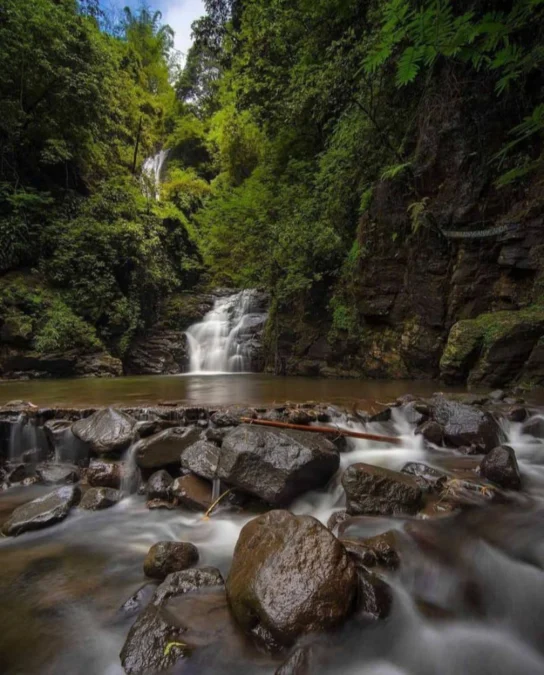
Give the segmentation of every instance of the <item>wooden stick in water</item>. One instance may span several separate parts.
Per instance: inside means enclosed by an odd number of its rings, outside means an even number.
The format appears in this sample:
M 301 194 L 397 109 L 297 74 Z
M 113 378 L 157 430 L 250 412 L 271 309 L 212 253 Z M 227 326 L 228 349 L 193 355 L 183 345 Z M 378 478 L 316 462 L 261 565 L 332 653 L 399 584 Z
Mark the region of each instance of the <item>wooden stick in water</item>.
M 397 445 L 401 445 L 403 440 L 398 437 L 394 437 L 353 431 L 331 427 L 326 427 L 294 424 L 275 421 L 248 418 L 242 417 L 241 421 L 247 424 L 253 424 L 278 428 L 290 429 L 311 432 L 330 434 L 345 436 L 386 443 Z

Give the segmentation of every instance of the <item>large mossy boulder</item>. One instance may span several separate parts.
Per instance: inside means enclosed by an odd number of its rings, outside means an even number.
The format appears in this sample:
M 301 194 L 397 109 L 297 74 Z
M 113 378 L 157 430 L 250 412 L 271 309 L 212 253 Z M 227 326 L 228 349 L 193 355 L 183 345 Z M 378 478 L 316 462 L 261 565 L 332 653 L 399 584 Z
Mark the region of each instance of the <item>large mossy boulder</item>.
M 93 452 L 99 455 L 114 453 L 118 454 L 125 450 L 132 443 L 134 436 L 134 428 L 136 420 L 124 412 L 110 408 L 97 411 L 89 417 L 78 420 L 71 426 L 72 434 L 88 445 Z
M 422 492 L 415 478 L 405 474 L 363 463 L 357 463 L 348 467 L 342 477 L 342 482 L 346 495 L 348 515 L 390 515 L 415 514 L 421 504 Z
M 195 427 L 191 427 L 183 428 L 176 427 L 162 431 L 143 439 L 138 442 L 134 450 L 137 464 L 141 469 L 157 469 L 175 464 L 179 464 L 181 454 L 199 439 L 201 434 L 201 430 Z
M 295 516 L 288 512 L 275 510 L 256 518 L 245 525 L 239 536 L 226 586 L 228 599 L 233 615 L 245 632 L 270 649 L 291 645 L 304 635 L 333 629 L 342 623 L 354 609 L 357 593 L 357 573 L 355 565 L 338 539 L 317 520 L 310 516 Z
M 318 434 L 287 430 L 270 429 L 249 425 L 243 425 L 236 428 L 224 437 L 220 453 L 220 459 L 216 475 L 228 484 L 256 497 L 274 506 L 283 506 L 289 504 L 297 496 L 309 490 L 323 487 L 336 472 L 339 466 L 339 454 L 332 442 Z
M 66 518 L 70 510 L 80 500 L 80 491 L 79 486 L 64 486 L 17 508 L 3 526 L 2 533 L 7 536 L 15 536 L 30 531 L 41 529 L 54 524 Z

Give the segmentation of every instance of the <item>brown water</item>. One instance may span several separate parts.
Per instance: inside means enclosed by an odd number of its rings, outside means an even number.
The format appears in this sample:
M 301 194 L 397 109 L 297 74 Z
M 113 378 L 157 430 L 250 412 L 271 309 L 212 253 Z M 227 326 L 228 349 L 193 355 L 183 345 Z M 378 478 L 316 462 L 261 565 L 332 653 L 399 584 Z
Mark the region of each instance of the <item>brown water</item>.
M 368 402 L 382 401 L 387 402 L 407 393 L 425 396 L 437 391 L 467 391 L 462 387 L 454 388 L 430 381 L 349 380 L 299 377 L 285 377 L 263 374 L 226 374 L 222 375 L 143 376 L 108 379 L 74 379 L 18 381 L 0 382 L 0 406 L 11 400 L 21 399 L 41 406 L 48 405 L 83 407 L 111 405 L 142 405 L 156 403 L 160 401 L 175 401 L 181 404 L 209 406 L 236 404 L 267 405 L 284 401 L 301 402 L 312 400 L 350 406 L 356 401 L 361 402 L 361 408 Z

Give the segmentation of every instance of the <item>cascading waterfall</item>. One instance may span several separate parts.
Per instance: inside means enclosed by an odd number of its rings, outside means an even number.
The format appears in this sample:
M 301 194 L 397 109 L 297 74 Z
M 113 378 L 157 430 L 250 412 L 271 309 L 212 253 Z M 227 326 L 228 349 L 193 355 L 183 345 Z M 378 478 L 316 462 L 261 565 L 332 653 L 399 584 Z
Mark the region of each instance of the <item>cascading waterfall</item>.
M 249 372 L 252 366 L 252 353 L 255 347 L 255 334 L 260 332 L 266 320 L 266 313 L 260 311 L 257 290 L 245 290 L 233 295 L 216 299 L 213 309 L 206 314 L 202 322 L 192 325 L 186 332 L 190 353 L 190 373 Z
M 160 198 L 160 186 L 165 164 L 169 154 L 169 149 L 160 151 L 156 154 L 147 158 L 144 162 L 142 168 L 142 186 L 144 194 L 149 198 L 159 200 Z

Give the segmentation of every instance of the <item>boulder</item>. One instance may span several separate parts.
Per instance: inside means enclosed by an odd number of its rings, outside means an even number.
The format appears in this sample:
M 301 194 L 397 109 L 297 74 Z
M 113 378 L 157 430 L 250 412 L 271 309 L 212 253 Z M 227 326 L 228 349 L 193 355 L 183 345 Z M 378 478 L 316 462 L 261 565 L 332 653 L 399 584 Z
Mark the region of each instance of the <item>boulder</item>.
M 174 427 L 140 440 L 135 447 L 136 462 L 141 469 L 156 469 L 170 465 L 179 464 L 180 456 L 183 452 L 200 438 L 201 430 L 195 427 L 190 427 L 184 428 Z
M 48 494 L 38 498 L 17 508 L 3 526 L 2 533 L 9 536 L 15 536 L 25 532 L 44 528 L 63 520 L 68 514 L 71 508 L 79 501 L 80 491 L 78 486 L 63 486 Z
M 87 473 L 87 480 L 89 484 L 94 487 L 106 487 L 118 489 L 121 485 L 122 475 L 122 468 L 120 464 L 115 462 L 102 460 L 91 460 Z
M 255 496 L 272 505 L 281 506 L 289 504 L 294 498 L 308 490 L 323 487 L 335 473 L 339 466 L 339 455 L 333 443 L 320 435 L 291 430 L 267 429 L 249 425 L 243 425 L 230 432 L 223 441 L 217 475 L 229 485 Z
M 428 420 L 417 427 L 415 434 L 422 435 L 425 440 L 434 445 L 441 446 L 443 442 L 444 432 L 440 424 L 434 421 Z
M 272 511 L 247 523 L 242 530 L 235 548 L 232 564 L 226 586 L 229 605 L 236 620 L 245 631 L 267 647 L 290 646 L 303 635 L 335 628 L 349 616 L 354 608 L 357 592 L 357 570 L 341 543 L 321 523 L 311 516 L 295 516 L 286 511 Z
M 73 434 L 80 440 L 89 445 L 90 449 L 97 454 L 120 453 L 130 445 L 133 439 L 136 420 L 127 414 L 112 408 L 108 408 L 97 411 L 89 417 L 81 419 L 74 423 L 71 428 Z
M 206 511 L 212 504 L 212 487 L 210 483 L 194 475 L 189 474 L 176 479 L 172 486 L 171 493 L 174 499 L 182 506 L 195 511 Z
M 75 483 L 79 480 L 80 476 L 79 468 L 77 466 L 70 464 L 44 463 L 36 466 L 36 473 L 39 479 L 43 483 L 57 485 Z
M 514 450 L 509 446 L 503 445 L 495 448 L 488 453 L 483 459 L 480 465 L 480 475 L 499 486 L 506 489 L 519 490 L 521 485 L 521 478 L 517 461 Z
M 540 439 L 544 439 L 544 416 L 538 415 L 532 417 L 524 423 L 522 430 L 524 434 L 530 435 Z
M 490 414 L 473 406 L 446 399 L 437 395 L 431 402 L 433 420 L 442 426 L 444 433 L 444 438 L 447 444 L 456 447 L 475 445 L 483 452 L 487 452 L 497 446 L 500 441 L 500 429 L 497 423 Z
M 185 450 L 181 456 L 181 464 L 182 468 L 193 473 L 202 478 L 209 480 L 213 480 L 216 476 L 221 451 L 218 446 L 213 443 L 202 440 L 195 443 Z
M 146 488 L 146 495 L 149 500 L 159 499 L 168 501 L 171 496 L 171 490 L 173 479 L 168 472 L 163 469 L 152 474 L 148 480 Z
M 362 463 L 350 465 L 342 477 L 342 484 L 346 493 L 348 513 L 352 515 L 368 514 L 381 515 L 415 514 L 419 508 L 422 496 L 422 492 L 415 478 L 405 474 Z
M 81 509 L 90 510 L 102 510 L 113 506 L 120 502 L 122 498 L 122 493 L 118 490 L 111 488 L 101 487 L 99 488 L 90 488 L 84 495 L 79 505 Z
M 144 562 L 144 572 L 147 576 L 152 578 L 163 579 L 170 574 L 184 570 L 192 566 L 198 562 L 199 555 L 197 549 L 193 544 L 186 542 L 163 541 L 156 544 L 151 547 Z

